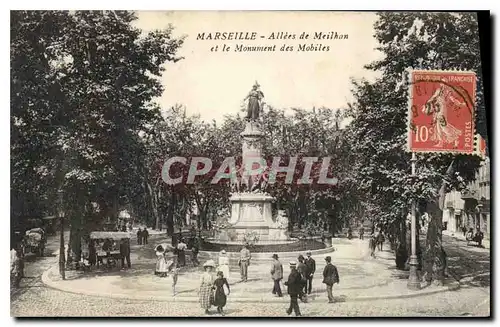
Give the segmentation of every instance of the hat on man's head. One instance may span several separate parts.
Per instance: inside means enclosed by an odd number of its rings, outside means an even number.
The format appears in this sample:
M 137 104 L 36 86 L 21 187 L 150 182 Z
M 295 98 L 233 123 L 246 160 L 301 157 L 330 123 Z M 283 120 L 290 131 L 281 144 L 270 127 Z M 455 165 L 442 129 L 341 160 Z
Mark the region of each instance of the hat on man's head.
M 306 253 L 306 255 L 311 255 L 311 251 L 309 249 Z
M 325 259 L 327 262 L 331 262 L 331 256 L 326 256 Z
M 295 261 L 291 261 L 289 264 L 290 267 L 296 267 L 297 263 Z
M 278 255 L 277 254 L 273 254 L 272 257 L 273 258 L 278 259 Z
M 223 250 L 219 253 L 224 254 L 226 254 L 226 252 L 227 251 Z

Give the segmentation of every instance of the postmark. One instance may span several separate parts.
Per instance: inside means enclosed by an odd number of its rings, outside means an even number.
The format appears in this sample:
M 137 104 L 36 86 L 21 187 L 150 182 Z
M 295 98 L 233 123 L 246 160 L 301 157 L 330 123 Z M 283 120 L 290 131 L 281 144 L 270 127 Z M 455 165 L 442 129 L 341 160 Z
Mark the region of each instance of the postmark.
M 475 150 L 474 142 L 475 132 L 475 107 L 476 77 L 474 72 L 456 71 L 412 70 L 410 74 L 409 101 L 408 126 L 408 150 L 414 152 L 440 152 L 473 154 Z

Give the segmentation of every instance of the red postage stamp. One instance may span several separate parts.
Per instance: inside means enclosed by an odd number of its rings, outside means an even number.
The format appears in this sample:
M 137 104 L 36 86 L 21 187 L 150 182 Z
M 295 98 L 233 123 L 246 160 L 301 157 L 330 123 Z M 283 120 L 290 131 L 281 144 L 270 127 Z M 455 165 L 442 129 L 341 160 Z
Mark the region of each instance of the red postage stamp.
M 445 152 L 474 154 L 474 144 L 475 128 L 474 124 L 476 77 L 474 72 L 419 70 L 410 71 L 408 147 L 411 152 Z

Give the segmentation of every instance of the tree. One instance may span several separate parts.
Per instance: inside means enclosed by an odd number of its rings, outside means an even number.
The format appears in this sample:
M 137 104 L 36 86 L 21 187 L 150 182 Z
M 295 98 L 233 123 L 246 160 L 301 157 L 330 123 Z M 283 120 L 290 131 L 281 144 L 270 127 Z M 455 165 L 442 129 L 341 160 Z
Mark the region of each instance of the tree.
M 353 120 L 349 127 L 352 138 L 353 150 L 357 156 L 355 167 L 359 188 L 368 193 L 371 201 L 381 208 L 385 219 L 392 221 L 405 219 L 411 199 L 426 203 L 434 229 L 428 232 L 425 260 L 426 271 L 434 271 L 426 277 L 442 282 L 444 264 L 435 258 L 441 257 L 442 205 L 443 192 L 460 188 L 460 182 L 456 176 L 460 176 L 466 181 L 473 180 L 481 159 L 472 156 L 443 154 L 419 154 L 417 163 L 418 175 L 414 181 L 410 177 L 410 154 L 406 152 L 406 126 L 408 82 L 405 78 L 405 70 L 410 67 L 422 69 L 458 69 L 475 71 L 478 77 L 477 98 L 477 128 L 482 137 L 487 138 L 482 94 L 481 73 L 476 15 L 472 13 L 381 13 L 375 25 L 375 36 L 380 45 L 378 49 L 384 54 L 384 58 L 366 67 L 382 74 L 375 82 L 361 81 L 353 83 L 353 93 L 356 100 L 350 106 L 349 111 Z
M 13 124 L 20 126 L 18 134 L 31 132 L 24 140 L 16 134 L 12 144 L 18 153 L 34 147 L 38 154 L 30 156 L 19 154 L 22 164 L 47 166 L 53 176 L 57 175 L 60 168 L 58 163 L 64 158 L 66 169 L 62 174 L 63 179 L 51 184 L 52 188 L 47 190 L 39 204 L 47 203 L 46 198 L 55 196 L 57 188 L 65 188 L 66 199 L 73 232 L 79 233 L 86 223 L 92 201 L 98 203 L 103 217 L 116 218 L 119 207 L 128 204 L 137 194 L 137 187 L 143 181 L 142 166 L 146 153 L 139 134 L 150 134 L 152 125 L 161 118 L 159 108 L 152 100 L 162 94 L 163 87 L 159 80 L 164 69 L 163 64 L 167 61 L 177 61 L 176 52 L 183 40 L 171 38 L 172 28 L 142 35 L 140 30 L 131 26 L 136 17 L 134 13 L 125 11 L 89 11 L 65 12 L 40 11 L 35 12 L 13 12 L 12 52 L 14 96 L 13 107 Z M 15 191 L 17 202 L 26 202 L 21 192 Z M 75 252 L 78 252 L 80 235 L 75 238 Z M 41 117 L 33 121 L 26 117 Z M 36 145 L 41 135 L 42 145 Z M 45 156 L 51 159 L 44 162 Z

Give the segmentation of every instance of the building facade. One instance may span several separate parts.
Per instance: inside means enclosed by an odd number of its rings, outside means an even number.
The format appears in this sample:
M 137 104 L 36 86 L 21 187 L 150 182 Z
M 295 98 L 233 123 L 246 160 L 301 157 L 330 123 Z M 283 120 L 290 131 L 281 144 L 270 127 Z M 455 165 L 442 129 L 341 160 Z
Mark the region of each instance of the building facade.
M 482 163 L 476 176 L 475 181 L 469 184 L 463 192 L 453 191 L 447 194 L 445 200 L 445 206 L 443 214 L 443 223 L 448 233 L 462 233 L 462 226 L 468 229 L 473 228 L 474 232 L 479 228 L 484 233 L 485 239 L 489 240 L 490 236 L 490 161 L 487 157 Z

